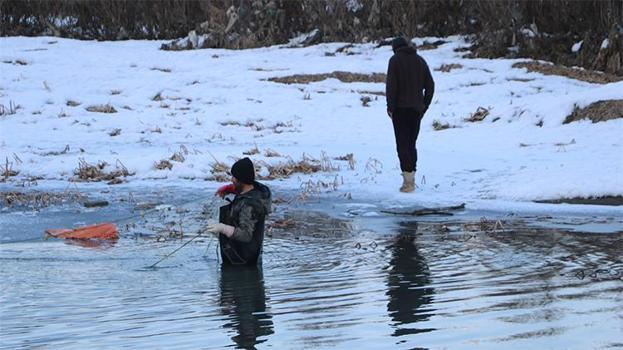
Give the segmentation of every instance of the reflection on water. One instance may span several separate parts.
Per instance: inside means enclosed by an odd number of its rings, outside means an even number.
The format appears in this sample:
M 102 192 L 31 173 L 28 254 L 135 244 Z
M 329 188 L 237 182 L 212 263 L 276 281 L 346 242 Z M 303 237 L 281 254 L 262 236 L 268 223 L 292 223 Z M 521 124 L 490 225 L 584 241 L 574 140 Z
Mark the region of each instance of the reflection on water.
M 266 339 L 257 339 L 274 333 L 271 313 L 267 312 L 267 301 L 262 270 L 262 266 L 236 266 L 222 265 L 220 279 L 220 303 L 222 315 L 228 316 L 229 321 L 223 326 L 230 329 L 234 335 L 231 339 L 241 348 L 248 349 L 254 349 L 255 345 L 266 341 Z
M 392 336 L 400 336 L 433 331 L 431 328 L 420 327 L 417 323 L 428 320 L 433 311 L 430 306 L 435 289 L 430 287 L 430 271 L 423 257 L 418 251 L 416 238 L 417 230 L 417 222 L 412 222 L 407 225 L 402 223 L 397 235 L 389 247 L 391 254 L 389 272 L 387 280 L 387 294 L 389 298 L 388 309 L 389 315 L 394 322 L 395 330 Z
M 89 239 L 65 239 L 63 242 L 69 245 L 74 245 L 86 248 L 99 250 L 100 249 L 108 249 L 114 247 L 118 240 L 111 240 Z

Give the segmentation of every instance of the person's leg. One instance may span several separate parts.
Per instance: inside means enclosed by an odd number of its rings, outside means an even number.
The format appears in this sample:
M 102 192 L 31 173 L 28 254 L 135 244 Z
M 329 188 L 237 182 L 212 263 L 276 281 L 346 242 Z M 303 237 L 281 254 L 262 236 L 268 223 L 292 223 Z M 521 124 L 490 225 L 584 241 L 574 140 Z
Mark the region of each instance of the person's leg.
M 397 152 L 400 163 L 400 167 L 403 172 L 411 171 L 409 168 L 410 148 L 411 128 L 408 122 L 408 116 L 403 109 L 396 109 L 392 118 L 396 143 Z
M 422 116 L 421 112 L 415 111 L 417 110 L 412 110 L 409 117 L 411 121 L 410 126 L 410 137 L 409 141 L 410 161 L 409 166 L 412 172 L 416 172 L 417 168 L 417 159 L 418 161 L 417 152 L 417 139 L 419 135 L 421 123 Z
M 401 163 L 401 168 L 403 171 L 404 183 L 400 190 L 403 192 L 411 192 L 415 190 L 415 175 L 417 160 L 417 154 L 416 143 L 419 132 L 421 120 L 421 113 L 420 113 L 414 109 L 405 109 L 402 116 L 404 123 L 403 128 L 406 138 L 404 142 L 402 151 L 403 153 L 403 157 Z
M 402 172 L 403 182 L 400 188 L 400 192 L 411 192 L 414 190 L 413 171 L 413 150 L 414 146 L 412 145 L 413 133 L 413 120 L 410 112 L 406 109 L 397 109 L 394 114 L 393 119 L 394 131 L 396 139 L 396 146 Z

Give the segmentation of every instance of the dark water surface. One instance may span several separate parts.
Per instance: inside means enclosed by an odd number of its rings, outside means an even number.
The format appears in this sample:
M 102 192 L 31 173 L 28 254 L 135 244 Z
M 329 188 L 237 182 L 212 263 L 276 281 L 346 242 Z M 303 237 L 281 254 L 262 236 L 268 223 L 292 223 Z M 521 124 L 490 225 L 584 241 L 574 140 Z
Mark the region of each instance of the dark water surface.
M 126 233 L 116 244 L 85 246 L 55 240 L 5 243 L 0 246 L 0 349 L 218 349 L 227 347 L 291 349 L 314 348 L 367 349 L 459 348 L 518 349 L 605 349 L 623 347 L 623 233 L 600 234 L 567 233 L 554 230 L 517 230 L 498 232 L 439 231 L 438 225 L 406 218 L 360 218 L 346 223 L 310 213 L 302 229 L 282 229 L 266 237 L 264 262 L 260 268 L 222 268 L 217 259 L 215 240 L 209 237 L 196 240 L 154 269 L 145 268 L 186 241 L 173 238 L 163 242 Z M 28 219 L 23 220 L 22 232 L 29 232 Z M 2 232 L 2 237 L 15 237 L 16 232 Z M 339 228 L 332 235 L 326 234 L 331 227 Z

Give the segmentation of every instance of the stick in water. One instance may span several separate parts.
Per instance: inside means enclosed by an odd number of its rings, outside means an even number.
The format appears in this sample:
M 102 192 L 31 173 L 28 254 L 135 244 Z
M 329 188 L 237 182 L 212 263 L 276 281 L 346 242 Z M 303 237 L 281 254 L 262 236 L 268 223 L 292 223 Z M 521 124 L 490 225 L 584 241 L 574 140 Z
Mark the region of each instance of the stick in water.
M 165 256 L 161 259 L 155 263 L 148 267 L 149 268 L 153 268 L 158 264 L 168 258 L 181 249 L 185 246 L 187 245 L 195 239 L 201 236 L 201 232 L 195 236 L 173 251 Z

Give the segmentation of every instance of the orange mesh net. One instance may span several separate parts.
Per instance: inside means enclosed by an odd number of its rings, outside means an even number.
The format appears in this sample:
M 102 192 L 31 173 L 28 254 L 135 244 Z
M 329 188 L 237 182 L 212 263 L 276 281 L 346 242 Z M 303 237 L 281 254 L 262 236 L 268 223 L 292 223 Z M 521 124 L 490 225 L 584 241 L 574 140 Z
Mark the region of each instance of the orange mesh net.
M 118 239 L 118 231 L 116 225 L 111 223 L 105 223 L 103 224 L 99 224 L 81 227 L 73 229 L 50 229 L 45 231 L 47 235 L 57 238 L 68 239 L 91 239 L 114 240 Z

